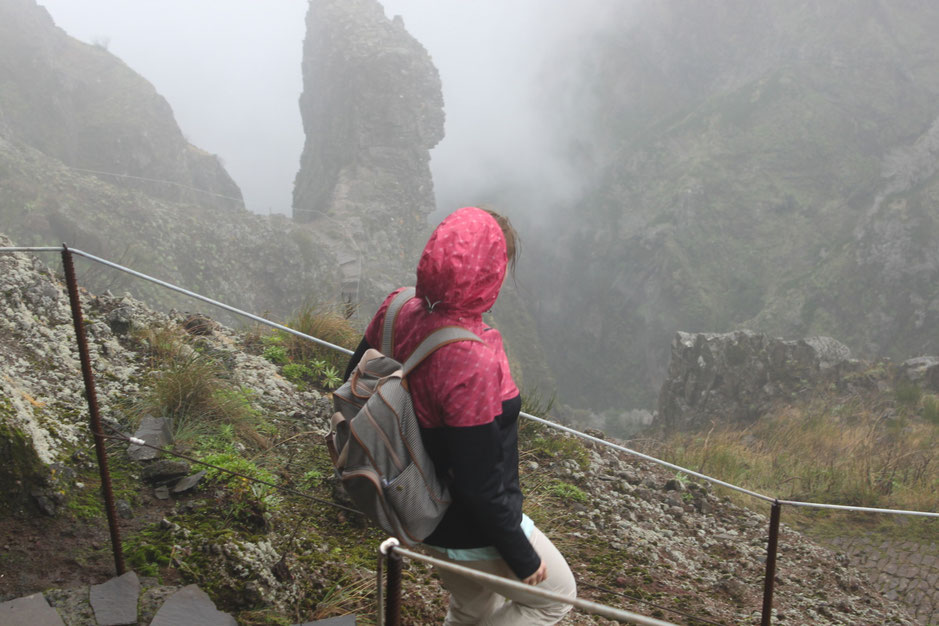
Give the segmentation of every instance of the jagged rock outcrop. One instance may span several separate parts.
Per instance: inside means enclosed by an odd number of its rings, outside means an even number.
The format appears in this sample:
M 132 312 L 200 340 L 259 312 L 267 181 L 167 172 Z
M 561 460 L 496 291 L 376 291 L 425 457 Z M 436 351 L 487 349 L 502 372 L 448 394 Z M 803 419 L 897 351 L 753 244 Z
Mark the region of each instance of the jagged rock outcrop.
M 344 246 L 345 298 L 368 302 L 368 308 L 392 289 L 413 280 L 413 265 L 426 236 L 426 217 L 435 207 L 432 181 L 429 168 L 429 152 L 443 137 L 444 114 L 439 75 L 425 49 L 406 31 L 400 18 L 388 19 L 377 0 L 314 0 L 309 6 L 303 62 L 304 89 L 299 105 L 307 138 L 294 188 L 294 218 L 334 232 L 337 245 Z
M 218 158 L 188 143 L 177 125 L 169 105 L 153 86 L 103 47 L 79 42 L 55 26 L 47 11 L 33 0 L 2 0 L 0 7 L 0 138 L 28 145 L 72 168 L 86 171 L 106 181 L 134 188 L 161 199 L 230 208 L 243 207 L 240 190 L 222 166 Z
M 671 345 L 671 356 L 666 379 L 661 388 L 657 424 L 666 431 L 699 429 L 713 424 L 747 423 L 754 421 L 773 402 L 787 397 L 790 393 L 814 387 L 821 383 L 835 381 L 844 373 L 857 369 L 859 363 L 851 359 L 850 349 L 829 337 L 814 337 L 790 341 L 748 331 L 736 331 L 731 333 L 717 334 L 678 332 Z

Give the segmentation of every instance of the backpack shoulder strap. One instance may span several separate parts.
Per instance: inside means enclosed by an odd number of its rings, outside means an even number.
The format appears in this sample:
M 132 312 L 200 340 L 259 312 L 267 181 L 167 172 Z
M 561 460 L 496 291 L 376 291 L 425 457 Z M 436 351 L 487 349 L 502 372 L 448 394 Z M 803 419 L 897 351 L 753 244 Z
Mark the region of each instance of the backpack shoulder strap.
M 434 351 L 450 343 L 462 341 L 474 341 L 482 343 L 481 339 L 474 333 L 464 328 L 457 326 L 444 326 L 434 331 L 422 341 L 402 365 L 402 376 L 405 377 Z
M 393 352 L 394 342 L 394 324 L 398 314 L 405 303 L 415 295 L 415 287 L 406 287 L 399 292 L 393 299 L 386 310 L 383 322 L 383 329 L 381 347 L 381 353 L 386 356 L 394 358 Z

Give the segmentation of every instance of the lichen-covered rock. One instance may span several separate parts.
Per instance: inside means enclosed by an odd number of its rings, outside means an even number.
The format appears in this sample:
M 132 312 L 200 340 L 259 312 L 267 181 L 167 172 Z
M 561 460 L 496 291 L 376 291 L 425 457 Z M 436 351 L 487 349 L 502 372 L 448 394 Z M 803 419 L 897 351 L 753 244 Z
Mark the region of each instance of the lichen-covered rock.
M 939 357 L 931 356 L 924 356 L 904 361 L 900 366 L 900 375 L 908 381 L 934 391 L 939 392 Z
M 755 420 L 770 403 L 805 388 L 813 387 L 821 382 L 835 380 L 841 375 L 858 367 L 847 347 L 829 337 L 817 337 L 788 341 L 749 331 L 736 331 L 731 333 L 718 334 L 678 332 L 672 342 L 671 357 L 666 379 L 661 388 L 657 423 L 666 430 L 686 430 L 716 423 L 749 422 Z
M 75 487 L 74 473 L 68 468 L 76 447 L 91 447 L 88 410 L 68 296 L 64 286 L 41 260 L 25 253 L 1 253 L 0 258 L 0 458 L 4 459 L 0 477 L 6 503 L 16 510 L 37 508 L 53 516 Z M 118 298 L 106 292 L 98 297 L 80 289 L 81 300 L 100 414 L 105 427 L 134 433 L 126 419 L 123 402 L 141 393 L 141 382 L 151 367 L 144 346 L 134 339 L 134 333 L 149 327 L 182 327 L 189 316 L 175 312 L 173 316 L 154 311 L 128 294 Z M 316 391 L 302 392 L 278 374 L 276 366 L 266 360 L 240 350 L 236 332 L 213 322 L 213 334 L 198 337 L 206 351 L 225 364 L 231 383 L 251 392 L 252 409 L 275 417 L 312 414 L 322 396 Z M 0 247 L 14 247 L 13 241 L 0 233 Z M 58 255 L 50 255 L 44 260 L 58 262 Z M 157 430 L 169 430 L 160 419 Z

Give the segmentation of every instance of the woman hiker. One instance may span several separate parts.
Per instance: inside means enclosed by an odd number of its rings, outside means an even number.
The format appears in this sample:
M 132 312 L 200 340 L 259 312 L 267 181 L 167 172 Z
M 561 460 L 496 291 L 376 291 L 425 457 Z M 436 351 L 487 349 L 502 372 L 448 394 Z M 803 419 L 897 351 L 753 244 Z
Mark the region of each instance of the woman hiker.
M 417 268 L 416 296 L 403 305 L 394 324 L 393 356 L 402 362 L 426 336 L 441 326 L 461 326 L 477 334 L 484 341 L 460 341 L 438 349 L 407 377 L 424 444 L 439 474 L 447 479 L 453 501 L 441 522 L 423 542 L 428 554 L 466 566 L 569 596 L 576 596 L 576 584 L 566 560 L 523 512 L 518 470 L 517 421 L 521 405 L 520 393 L 511 376 L 500 333 L 484 324 L 482 314 L 492 309 L 503 283 L 509 262 L 514 269 L 518 251 L 517 235 L 509 220 L 500 215 L 474 207 L 464 207 L 449 215 L 434 231 L 424 249 Z M 556 624 L 571 609 L 569 605 L 502 588 L 497 592 L 486 585 L 439 568 L 437 573 L 451 597 L 445 624 L 526 625 Z M 347 378 L 367 348 L 381 346 L 385 312 L 398 290 L 388 296 L 371 321 L 346 373 Z

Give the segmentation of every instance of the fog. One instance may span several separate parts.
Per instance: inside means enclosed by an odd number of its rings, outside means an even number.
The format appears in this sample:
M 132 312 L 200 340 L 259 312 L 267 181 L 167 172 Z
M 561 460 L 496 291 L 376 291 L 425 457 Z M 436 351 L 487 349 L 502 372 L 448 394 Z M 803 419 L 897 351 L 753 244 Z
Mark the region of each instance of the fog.
M 149 81 L 168 100 L 186 137 L 194 144 L 218 156 L 242 190 L 248 208 L 259 213 L 291 213 L 292 186 L 304 140 L 297 100 L 302 89 L 301 60 L 307 2 L 296 0 L 263 3 L 252 0 L 136 0 L 132 2 L 117 0 L 41 0 L 59 27 L 80 40 L 106 47 Z M 558 0 L 473 1 L 453 0 L 383 0 L 389 17 L 400 13 L 408 30 L 427 48 L 441 74 L 446 111 L 446 138 L 431 152 L 438 206 L 444 211 L 465 204 L 489 201 L 492 188 L 512 188 L 532 206 L 563 202 L 577 193 L 580 175 L 558 156 L 573 126 L 559 122 L 566 95 L 538 86 L 552 64 L 604 19 L 606 0 L 589 0 L 575 4 Z

